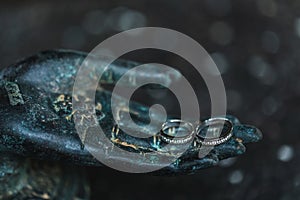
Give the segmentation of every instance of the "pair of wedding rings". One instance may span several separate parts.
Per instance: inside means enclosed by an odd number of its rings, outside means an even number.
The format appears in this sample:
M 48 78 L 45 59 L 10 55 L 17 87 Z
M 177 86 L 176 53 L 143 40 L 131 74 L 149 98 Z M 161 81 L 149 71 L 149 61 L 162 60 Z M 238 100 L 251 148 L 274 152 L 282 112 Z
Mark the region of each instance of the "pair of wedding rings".
M 221 117 L 217 117 L 215 118 L 211 118 L 200 123 L 194 128 L 193 124 L 189 122 L 178 119 L 170 119 L 165 122 L 162 126 L 161 130 L 160 135 L 161 140 L 167 143 L 172 144 L 185 144 L 191 142 L 196 137 L 196 141 L 203 145 L 210 146 L 218 145 L 223 143 L 227 141 L 231 138 L 233 129 L 233 125 L 229 119 Z

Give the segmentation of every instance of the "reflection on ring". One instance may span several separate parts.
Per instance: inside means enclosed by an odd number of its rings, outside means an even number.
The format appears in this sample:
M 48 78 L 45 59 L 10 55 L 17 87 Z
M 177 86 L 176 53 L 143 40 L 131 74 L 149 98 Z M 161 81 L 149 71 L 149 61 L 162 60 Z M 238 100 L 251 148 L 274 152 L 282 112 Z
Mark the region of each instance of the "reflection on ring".
M 188 122 L 178 119 L 169 119 L 171 120 L 167 120 L 162 126 L 161 133 L 160 131 L 160 136 L 161 140 L 167 143 L 172 144 L 185 144 L 191 141 L 194 137 L 194 128 L 192 124 Z
M 198 142 L 203 145 L 212 146 L 221 144 L 227 141 L 231 138 L 233 129 L 233 125 L 230 120 L 226 118 L 218 117 L 214 118 L 211 118 L 198 125 L 196 128 L 196 137 Z

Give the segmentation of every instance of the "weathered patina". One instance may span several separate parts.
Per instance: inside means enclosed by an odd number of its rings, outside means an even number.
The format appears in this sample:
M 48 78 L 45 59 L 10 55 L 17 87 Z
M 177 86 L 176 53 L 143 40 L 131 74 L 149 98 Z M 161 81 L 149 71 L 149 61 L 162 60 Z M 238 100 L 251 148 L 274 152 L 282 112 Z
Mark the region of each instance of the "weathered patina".
M 61 161 L 73 164 L 83 165 L 102 166 L 84 147 L 76 131 L 73 119 L 74 110 L 72 108 L 72 90 L 76 74 L 82 62 L 87 55 L 80 52 L 61 50 L 45 51 L 25 59 L 1 71 L 0 76 L 0 110 L 1 114 L 0 121 L 1 132 L 0 139 L 0 149 L 4 154 L 11 153 L 24 157 L 50 161 Z M 203 158 L 198 157 L 200 145 L 193 143 L 187 151 L 174 163 L 154 173 L 161 175 L 192 174 L 198 170 L 216 165 L 220 160 L 240 155 L 245 152 L 244 144 L 260 140 L 262 136 L 259 130 L 252 126 L 241 124 L 238 119 L 232 116 L 226 116 L 233 124 L 233 137 L 226 142 L 216 146 L 208 155 Z M 116 125 L 111 112 L 111 92 L 100 88 L 96 93 L 95 109 L 98 122 L 111 142 L 119 147 L 132 152 L 141 153 L 152 151 L 160 152 L 160 144 L 155 136 L 146 139 L 136 138 L 122 132 Z M 128 61 L 117 60 L 101 79 L 102 83 L 113 84 L 129 69 L 137 65 L 137 63 Z M 141 123 L 147 123 L 149 108 L 138 103 L 132 102 L 130 111 L 124 109 L 124 112 L 131 112 L 134 118 Z M 152 75 L 160 78 L 164 75 L 157 72 Z M 146 74 L 136 74 L 142 78 L 150 75 Z M 122 157 L 115 157 L 112 159 L 122 160 Z M 56 176 L 63 178 L 60 173 Z M 130 86 L 130 82 L 124 84 Z M 136 162 L 128 160 L 127 162 Z M 122 101 L 122 97 L 118 98 Z

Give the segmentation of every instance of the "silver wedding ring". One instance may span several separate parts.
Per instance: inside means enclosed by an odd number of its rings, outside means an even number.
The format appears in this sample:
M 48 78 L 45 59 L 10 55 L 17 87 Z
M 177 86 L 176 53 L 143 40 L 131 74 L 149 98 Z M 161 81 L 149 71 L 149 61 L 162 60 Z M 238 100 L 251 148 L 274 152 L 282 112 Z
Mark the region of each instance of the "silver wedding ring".
M 194 127 L 191 123 L 178 119 L 168 119 L 162 126 L 162 130 L 161 128 L 160 136 L 161 140 L 167 143 L 172 144 L 185 144 L 191 141 L 194 137 Z
M 218 118 L 211 118 L 203 122 L 196 127 L 196 137 L 198 142 L 203 145 L 212 146 L 221 144 L 227 141 L 232 137 L 233 125 L 230 120 L 226 119 L 228 118 L 216 117 Z
M 203 145 L 210 146 L 218 145 L 223 143 L 227 141 L 232 137 L 233 125 L 231 121 L 226 118 L 220 117 L 215 118 L 211 118 L 200 123 L 195 130 L 192 123 L 178 119 L 170 119 L 165 122 L 162 126 L 161 130 L 160 135 L 161 140 L 167 143 L 172 144 L 185 144 L 193 140 L 196 135 L 196 141 Z

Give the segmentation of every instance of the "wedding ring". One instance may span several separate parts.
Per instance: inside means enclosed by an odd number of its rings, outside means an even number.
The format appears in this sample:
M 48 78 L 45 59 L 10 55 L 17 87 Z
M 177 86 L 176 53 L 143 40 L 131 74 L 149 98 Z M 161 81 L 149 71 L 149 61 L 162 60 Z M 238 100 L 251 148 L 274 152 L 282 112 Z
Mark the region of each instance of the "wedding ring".
M 192 124 L 188 122 L 178 119 L 169 119 L 171 120 L 167 120 L 162 126 L 161 133 L 160 131 L 160 136 L 161 140 L 167 143 L 172 144 L 185 144 L 191 141 L 194 137 L 194 128 Z
M 210 146 L 218 145 L 223 143 L 227 141 L 232 137 L 233 125 L 230 120 L 226 119 L 228 118 L 216 117 L 218 118 L 211 118 L 203 122 L 196 127 L 196 135 L 197 141 L 203 145 Z

